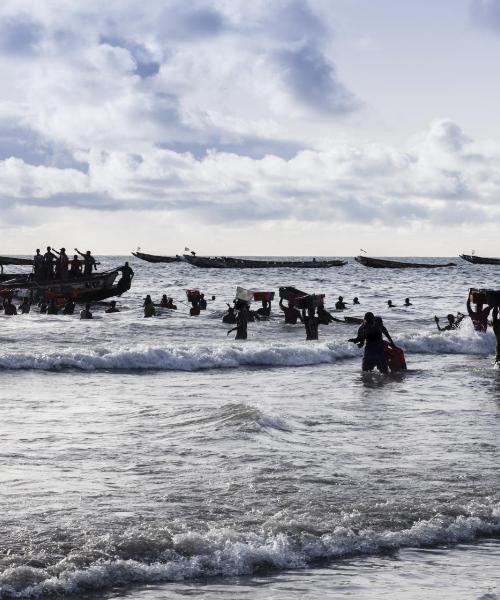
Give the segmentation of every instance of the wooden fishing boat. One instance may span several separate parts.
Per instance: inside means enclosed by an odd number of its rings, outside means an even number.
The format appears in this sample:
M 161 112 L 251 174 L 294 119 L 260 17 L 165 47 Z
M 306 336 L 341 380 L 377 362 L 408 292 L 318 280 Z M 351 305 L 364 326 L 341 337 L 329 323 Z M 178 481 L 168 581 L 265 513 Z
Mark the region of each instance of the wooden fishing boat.
M 22 265 L 29 266 L 33 265 L 33 259 L 21 258 L 4 256 L 0 256 L 0 266 L 11 265 Z
M 184 254 L 184 260 L 194 266 L 202 268 L 261 268 L 326 268 L 344 266 L 348 262 L 339 260 L 316 260 L 316 259 L 305 261 L 298 260 L 294 261 L 290 260 L 277 260 L 273 261 L 269 260 L 244 259 L 229 257 L 207 257 Z
M 464 260 L 473 264 L 497 265 L 500 265 L 500 258 L 490 258 L 473 255 L 460 254 L 460 258 Z
M 111 270 L 93 274 L 89 276 L 65 280 L 35 281 L 31 275 L 21 275 L 0 284 L 0 296 L 6 296 L 14 294 L 22 297 L 30 296 L 37 300 L 45 296 L 54 296 L 71 298 L 79 302 L 89 302 L 102 300 L 115 296 L 120 296 L 131 287 L 131 278 L 122 276 L 115 284 L 115 281 L 122 268 L 120 267 Z
M 429 263 L 418 263 L 406 262 L 383 259 L 373 258 L 361 255 L 354 258 L 356 261 L 365 266 L 375 268 L 439 268 L 456 266 L 456 263 L 435 264 Z
M 137 251 L 132 253 L 133 256 L 142 260 L 153 263 L 163 263 L 182 262 L 183 258 L 179 255 L 173 256 L 165 256 L 149 254 Z

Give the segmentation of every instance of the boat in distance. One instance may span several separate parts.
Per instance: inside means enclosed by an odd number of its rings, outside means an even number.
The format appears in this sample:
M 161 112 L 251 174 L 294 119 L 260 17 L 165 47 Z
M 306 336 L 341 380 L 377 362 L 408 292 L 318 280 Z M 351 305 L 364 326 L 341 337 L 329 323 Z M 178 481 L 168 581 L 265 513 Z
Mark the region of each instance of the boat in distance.
M 360 255 L 360 256 L 355 257 L 355 261 L 365 266 L 375 268 L 439 268 L 456 266 L 456 263 L 451 262 L 445 264 L 417 263 L 382 259 L 374 258 Z
M 180 262 L 184 260 L 181 256 L 177 255 L 173 256 L 166 256 L 156 255 L 145 253 L 138 251 L 131 253 L 135 257 L 151 263 L 165 263 Z
M 340 260 L 318 260 L 314 259 L 305 261 L 301 260 L 292 261 L 290 260 L 271 260 L 243 259 L 231 257 L 210 257 L 185 254 L 183 256 L 185 261 L 194 266 L 202 268 L 224 268 L 228 269 L 247 268 L 327 268 L 344 266 L 348 262 Z
M 33 259 L 24 258 L 20 258 L 7 256 L 0 256 L 0 266 L 2 267 L 6 265 L 22 265 L 29 266 L 33 265 Z
M 496 265 L 500 265 L 500 258 L 492 258 L 482 257 L 474 255 L 460 254 L 460 258 L 464 260 L 473 264 Z

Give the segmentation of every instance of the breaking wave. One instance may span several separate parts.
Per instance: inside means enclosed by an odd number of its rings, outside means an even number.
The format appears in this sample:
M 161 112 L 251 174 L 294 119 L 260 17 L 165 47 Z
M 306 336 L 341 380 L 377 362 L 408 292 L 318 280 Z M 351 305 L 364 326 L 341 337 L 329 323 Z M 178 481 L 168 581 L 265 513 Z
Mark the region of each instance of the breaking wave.
M 298 569 L 320 560 L 332 560 L 348 557 L 379 554 L 404 548 L 432 547 L 473 541 L 479 537 L 499 535 L 500 531 L 500 515 L 497 507 L 491 511 L 490 517 L 464 516 L 453 518 L 440 517 L 416 522 L 412 527 L 399 531 L 390 531 L 354 530 L 338 526 L 334 531 L 320 535 L 302 531 L 292 535 L 284 533 L 243 535 L 231 530 L 212 530 L 204 534 L 190 532 L 173 536 L 165 541 L 164 547 L 156 549 L 157 555 L 145 561 L 143 552 L 135 558 L 107 560 L 98 559 L 83 568 L 81 556 L 67 557 L 47 568 L 19 565 L 7 568 L 0 574 L 0 598 L 27 598 L 58 594 L 73 594 L 119 586 L 189 580 L 204 577 L 249 575 L 264 570 Z M 138 543 L 139 551 L 145 542 L 142 538 Z M 133 548 L 133 540 L 129 540 L 129 549 Z

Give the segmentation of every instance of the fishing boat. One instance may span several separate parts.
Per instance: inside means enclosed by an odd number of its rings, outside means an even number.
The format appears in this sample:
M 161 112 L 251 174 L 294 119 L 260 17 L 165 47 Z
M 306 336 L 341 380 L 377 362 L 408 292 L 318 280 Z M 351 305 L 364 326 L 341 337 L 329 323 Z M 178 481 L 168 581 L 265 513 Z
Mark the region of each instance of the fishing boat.
M 163 263 L 182 262 L 183 258 L 179 255 L 173 256 L 166 256 L 156 255 L 145 253 L 138 251 L 132 253 L 133 256 L 142 260 L 153 263 Z
M 460 257 L 464 260 L 473 264 L 499 265 L 500 265 L 500 258 L 494 258 L 480 257 L 475 255 L 471 255 L 461 254 Z
M 289 260 L 266 260 L 244 259 L 229 257 L 207 257 L 185 254 L 183 256 L 185 261 L 194 266 L 202 268 L 303 268 L 322 268 L 339 267 L 348 263 L 346 261 L 336 260 L 318 260 L 314 259 L 306 261 L 300 260 L 293 261 Z
M 16 265 L 29 266 L 33 265 L 33 259 L 21 258 L 14 257 L 0 256 L 0 266 L 12 265 Z
M 0 284 L 0 296 L 7 296 L 16 295 L 21 297 L 30 296 L 35 300 L 41 299 L 45 296 L 72 298 L 78 302 L 90 302 L 103 300 L 115 296 L 120 296 L 131 287 L 131 278 L 122 276 L 115 284 L 116 279 L 123 267 L 119 267 L 114 269 L 93 274 L 89 276 L 65 280 L 35 281 L 31 275 L 21 275 Z
M 456 266 L 456 263 L 451 262 L 443 264 L 425 263 L 420 263 L 406 262 L 383 259 L 374 258 L 360 255 L 354 258 L 356 261 L 365 266 L 375 268 L 439 268 Z

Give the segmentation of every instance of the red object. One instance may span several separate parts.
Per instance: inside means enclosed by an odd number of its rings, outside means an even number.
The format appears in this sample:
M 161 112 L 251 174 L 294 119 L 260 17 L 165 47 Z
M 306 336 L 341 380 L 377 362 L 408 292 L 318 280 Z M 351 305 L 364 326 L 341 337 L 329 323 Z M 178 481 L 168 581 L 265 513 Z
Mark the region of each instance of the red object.
M 403 350 L 399 347 L 391 346 L 388 342 L 384 342 L 385 347 L 389 365 L 391 371 L 396 371 L 407 370 L 407 367 Z
M 274 300 L 275 292 L 257 291 L 259 292 L 253 292 L 253 297 L 255 301 L 270 301 Z
M 484 304 L 487 302 L 486 293 L 480 290 L 470 290 L 469 297 L 470 302 L 474 304 Z
M 186 292 L 187 298 L 189 302 L 192 302 L 194 300 L 199 299 L 200 295 L 200 291 L 197 289 L 187 289 Z

